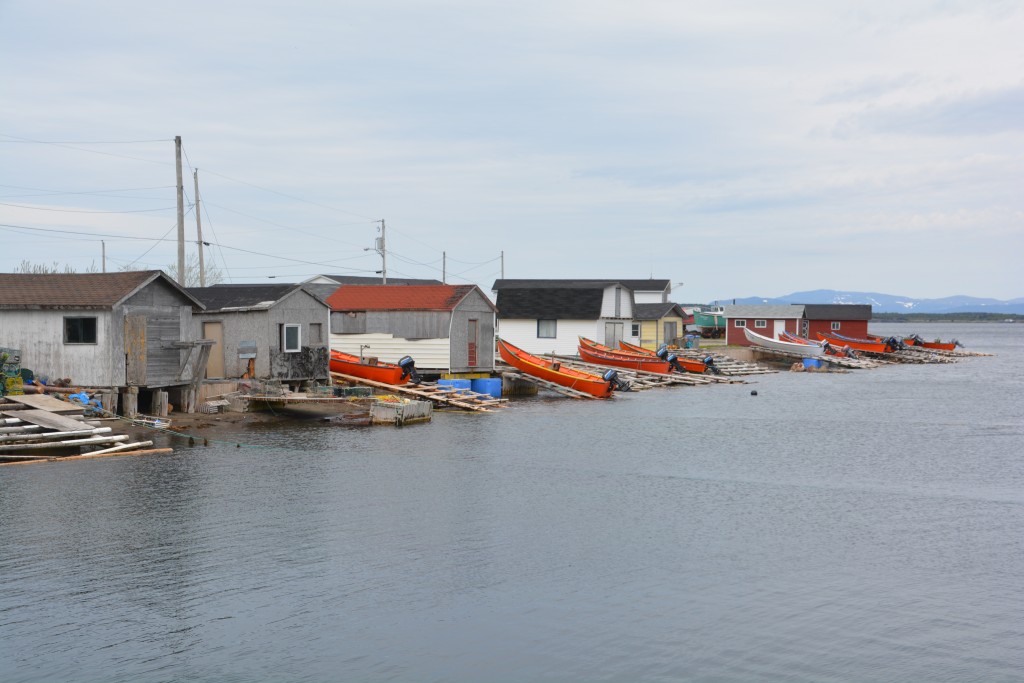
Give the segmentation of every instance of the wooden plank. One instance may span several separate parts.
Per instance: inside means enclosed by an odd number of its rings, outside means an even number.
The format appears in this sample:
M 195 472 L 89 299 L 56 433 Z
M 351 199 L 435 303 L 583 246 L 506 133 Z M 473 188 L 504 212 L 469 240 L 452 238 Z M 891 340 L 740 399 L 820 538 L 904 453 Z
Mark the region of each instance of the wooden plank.
M 25 394 L 27 395 L 5 396 L 5 398 L 11 401 L 28 407 L 53 413 L 63 414 L 74 413 L 82 413 L 84 409 L 82 405 L 60 400 L 44 394 Z
M 445 392 L 432 385 L 393 385 L 335 372 L 330 372 L 331 376 L 351 383 L 358 384 L 384 389 L 392 393 L 422 398 L 445 405 L 450 405 L 477 412 L 491 412 L 490 408 L 503 405 L 495 399 L 490 402 L 473 402 L 469 396 L 464 396 L 453 390 Z
M 12 415 L 5 412 L 4 414 L 43 427 L 59 431 L 70 431 L 81 430 L 83 427 L 83 423 L 66 416 L 49 412 L 45 410 L 35 409 L 27 409 L 17 411 Z
M 98 436 L 81 439 L 76 439 L 43 443 L 0 445 L 0 452 L 16 452 L 24 450 L 36 450 L 48 448 L 61 448 L 78 446 L 114 443 L 126 441 L 129 437 L 126 435 L 108 436 Z
M 111 427 L 95 428 L 88 428 L 80 424 L 80 428 L 72 431 L 48 432 L 37 432 L 17 434 L 8 434 L 0 435 L 0 443 L 25 442 L 38 442 L 67 439 L 69 437 L 75 437 L 93 435 L 112 432 Z

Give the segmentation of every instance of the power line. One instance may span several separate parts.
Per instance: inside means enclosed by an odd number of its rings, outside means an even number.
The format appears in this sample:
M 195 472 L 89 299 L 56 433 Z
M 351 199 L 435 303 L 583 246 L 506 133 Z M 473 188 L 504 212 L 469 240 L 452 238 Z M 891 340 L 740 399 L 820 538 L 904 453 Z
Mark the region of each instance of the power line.
M 72 213 L 95 214 L 118 214 L 141 213 L 166 211 L 177 207 L 166 207 L 151 209 L 112 211 L 54 208 L 31 206 L 0 202 L 0 206 L 5 206 L 33 210 Z

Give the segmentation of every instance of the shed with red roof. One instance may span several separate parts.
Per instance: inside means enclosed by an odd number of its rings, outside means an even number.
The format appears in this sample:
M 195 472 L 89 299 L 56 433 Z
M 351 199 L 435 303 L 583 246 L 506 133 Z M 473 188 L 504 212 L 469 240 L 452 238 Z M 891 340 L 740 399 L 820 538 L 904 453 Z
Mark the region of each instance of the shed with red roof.
M 331 311 L 331 348 L 353 354 L 373 356 L 393 363 L 406 354 L 412 356 L 420 370 L 459 373 L 485 372 L 493 369 L 496 307 L 476 285 L 425 284 L 400 286 L 378 285 L 343 285 L 326 299 Z

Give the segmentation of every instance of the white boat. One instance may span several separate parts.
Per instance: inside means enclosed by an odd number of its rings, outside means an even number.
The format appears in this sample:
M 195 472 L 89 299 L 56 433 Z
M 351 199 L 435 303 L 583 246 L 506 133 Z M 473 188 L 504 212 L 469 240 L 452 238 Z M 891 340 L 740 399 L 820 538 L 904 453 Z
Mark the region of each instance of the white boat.
M 763 336 L 752 331 L 748 328 L 744 328 L 744 333 L 747 339 L 752 345 L 773 350 L 783 351 L 787 353 L 809 358 L 819 357 L 825 355 L 825 350 L 822 346 L 811 344 L 794 343 Z

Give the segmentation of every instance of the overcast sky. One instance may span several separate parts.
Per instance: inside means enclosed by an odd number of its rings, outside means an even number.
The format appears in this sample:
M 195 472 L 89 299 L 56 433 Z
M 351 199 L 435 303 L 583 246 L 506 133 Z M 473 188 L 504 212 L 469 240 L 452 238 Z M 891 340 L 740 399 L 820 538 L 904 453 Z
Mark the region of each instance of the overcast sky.
M 428 277 L 489 287 L 503 272 L 506 278 L 664 278 L 672 281 L 675 301 L 690 302 L 828 288 L 934 298 L 958 294 L 1009 299 L 1024 295 L 1024 4 L 1014 1 L 807 2 L 566 1 L 192 2 L 0 0 L 0 271 L 15 271 L 23 261 L 100 268 L 104 243 L 108 268 L 165 268 L 176 261 L 174 135 L 183 137 L 187 239 L 196 240 L 193 172 L 198 168 L 204 240 L 212 243 L 207 254 L 232 282 L 298 281 L 318 273 L 374 275 L 382 260 L 371 248 L 385 219 L 389 277 Z

